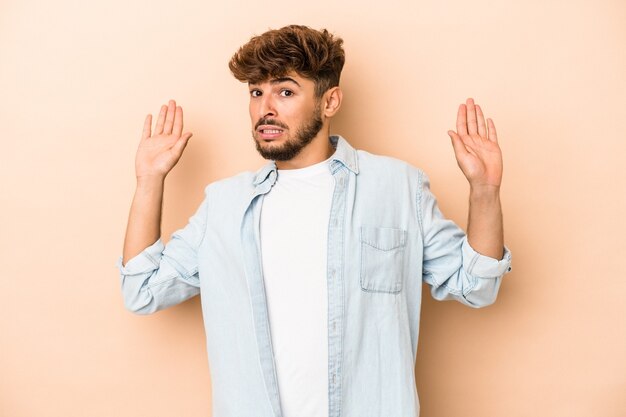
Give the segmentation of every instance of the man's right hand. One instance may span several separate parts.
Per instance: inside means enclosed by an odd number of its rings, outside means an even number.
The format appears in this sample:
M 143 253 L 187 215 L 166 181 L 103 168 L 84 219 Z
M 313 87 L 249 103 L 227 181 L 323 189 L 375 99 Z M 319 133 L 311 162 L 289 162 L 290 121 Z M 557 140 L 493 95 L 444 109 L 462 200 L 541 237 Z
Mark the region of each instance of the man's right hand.
M 168 105 L 162 105 L 154 131 L 151 131 L 152 115 L 148 114 L 145 119 L 142 136 L 136 155 L 135 164 L 137 179 L 158 178 L 163 179 L 176 164 L 180 158 L 187 143 L 192 134 L 191 132 L 182 133 L 183 127 L 183 116 L 182 107 L 176 105 L 175 100 L 170 100 Z
M 137 180 L 137 186 L 131 207 L 125 236 L 123 254 L 123 265 L 159 239 L 161 234 L 161 212 L 164 188 L 164 181 L 166 176 L 179 160 L 186 145 L 192 134 L 189 132 L 182 134 L 183 120 L 182 108 L 176 105 L 175 100 L 170 100 L 167 106 L 162 106 L 153 135 L 151 131 L 152 116 L 148 115 L 145 120 L 142 137 L 137 152 L 135 161 Z

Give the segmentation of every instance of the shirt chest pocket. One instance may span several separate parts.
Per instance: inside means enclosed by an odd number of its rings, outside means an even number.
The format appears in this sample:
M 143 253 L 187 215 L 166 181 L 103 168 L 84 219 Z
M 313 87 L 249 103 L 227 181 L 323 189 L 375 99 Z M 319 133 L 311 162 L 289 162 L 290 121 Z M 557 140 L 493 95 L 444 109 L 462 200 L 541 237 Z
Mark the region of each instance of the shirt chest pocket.
M 368 292 L 399 293 L 402 289 L 402 283 L 406 237 L 406 231 L 402 229 L 362 226 L 360 232 L 361 255 L 360 276 L 361 289 Z

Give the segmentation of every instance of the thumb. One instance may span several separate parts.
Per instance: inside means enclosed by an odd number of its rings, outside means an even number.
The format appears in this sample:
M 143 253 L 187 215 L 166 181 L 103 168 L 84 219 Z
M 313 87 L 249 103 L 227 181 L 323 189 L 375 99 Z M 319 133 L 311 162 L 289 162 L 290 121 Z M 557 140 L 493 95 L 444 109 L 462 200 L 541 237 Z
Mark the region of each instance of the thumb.
M 462 140 L 459 135 L 455 132 L 449 129 L 448 134 L 450 136 L 453 148 L 454 148 L 455 154 L 460 155 L 464 155 L 468 153 L 468 152 Z
M 173 150 L 177 153 L 175 154 L 181 155 L 185 148 L 189 140 L 192 136 L 193 134 L 189 132 L 187 132 L 182 135 L 173 146 Z

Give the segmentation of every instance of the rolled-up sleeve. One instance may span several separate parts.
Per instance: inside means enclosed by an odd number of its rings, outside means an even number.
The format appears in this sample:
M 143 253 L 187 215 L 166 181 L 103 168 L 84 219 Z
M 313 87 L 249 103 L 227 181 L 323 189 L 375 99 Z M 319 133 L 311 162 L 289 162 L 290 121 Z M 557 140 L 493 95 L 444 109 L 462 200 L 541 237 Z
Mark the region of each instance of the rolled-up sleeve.
M 198 253 L 199 247 L 205 237 L 206 221 L 208 214 L 208 187 L 204 200 L 196 212 L 185 227 L 175 232 L 166 246 L 159 239 L 123 265 L 121 256 L 116 263 L 120 273 L 122 293 L 125 307 L 129 310 L 138 314 L 149 314 L 180 303 L 200 293 L 200 284 L 198 272 Z
M 431 295 L 438 300 L 449 300 L 453 299 L 472 307 L 481 307 L 489 305 L 495 301 L 501 282 L 502 276 L 511 270 L 511 254 L 508 248 L 504 248 L 504 257 L 500 260 L 479 254 L 471 247 L 463 230 L 450 220 L 445 219 L 438 207 L 436 199 L 430 190 L 428 177 L 420 171 L 420 183 L 418 189 L 417 204 L 423 242 L 423 279 L 431 288 Z

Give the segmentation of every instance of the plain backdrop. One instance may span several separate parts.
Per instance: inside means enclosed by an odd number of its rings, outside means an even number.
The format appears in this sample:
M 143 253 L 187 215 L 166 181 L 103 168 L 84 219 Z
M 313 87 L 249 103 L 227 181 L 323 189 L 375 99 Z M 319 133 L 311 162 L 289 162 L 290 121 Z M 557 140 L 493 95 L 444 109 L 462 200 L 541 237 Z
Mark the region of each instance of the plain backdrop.
M 497 304 L 477 311 L 452 302 L 437 303 L 425 292 L 416 376 L 424 417 L 622 417 L 626 415 L 626 252 L 623 245 L 626 228 L 626 4 L 621 0 L 490 0 L 336 1 L 298 2 L 117 0 L 99 1 L 1 0 L 0 11 L 0 416 L 10 417 L 210 416 L 211 386 L 199 298 L 150 316 L 136 316 L 123 309 L 116 261 L 121 252 L 128 211 L 134 188 L 134 155 L 145 116 L 173 98 L 184 107 L 186 128 L 194 133 L 183 159 L 167 179 L 163 223 L 165 237 L 184 225 L 202 199 L 204 184 L 263 165 L 250 139 L 247 87 L 231 77 L 226 64 L 237 48 L 255 34 L 294 23 L 328 29 L 344 39 L 347 60 L 341 80 L 345 102 L 331 128 L 358 148 L 403 159 L 426 170 L 444 213 L 465 228 L 468 186 L 456 163 L 446 131 L 454 127 L 457 105 L 472 96 L 496 123 L 506 166 L 502 191 L 506 240 L 513 253 L 513 270 L 504 280 Z

